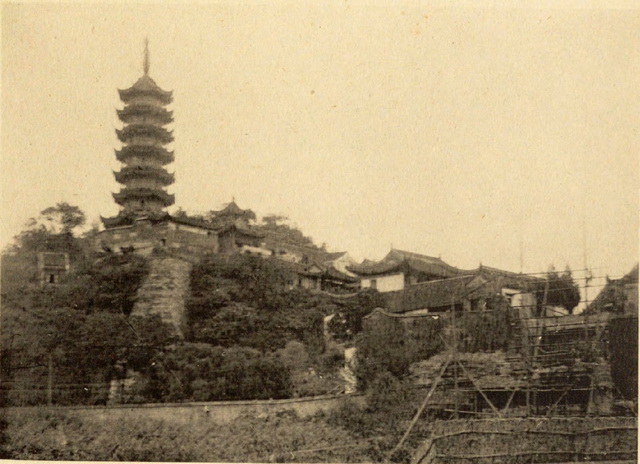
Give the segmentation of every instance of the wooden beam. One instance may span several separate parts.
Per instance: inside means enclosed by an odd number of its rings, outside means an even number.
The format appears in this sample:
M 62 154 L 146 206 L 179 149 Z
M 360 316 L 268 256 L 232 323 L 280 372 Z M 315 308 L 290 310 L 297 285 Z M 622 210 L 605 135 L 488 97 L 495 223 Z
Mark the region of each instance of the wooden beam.
M 391 456 L 402 446 L 417 422 L 420 416 L 426 407 L 430 399 L 442 377 L 444 373 L 449 365 L 451 361 L 452 356 L 450 353 L 448 357 L 445 361 L 438 375 L 432 385 L 429 391 L 412 420 L 404 434 L 396 446 L 388 453 L 386 461 L 389 461 Z

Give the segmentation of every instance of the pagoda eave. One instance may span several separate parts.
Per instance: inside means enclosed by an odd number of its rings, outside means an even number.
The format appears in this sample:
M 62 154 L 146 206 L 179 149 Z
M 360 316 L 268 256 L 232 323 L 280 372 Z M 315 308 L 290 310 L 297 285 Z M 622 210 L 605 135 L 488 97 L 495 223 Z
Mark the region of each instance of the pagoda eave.
M 132 105 L 127 105 L 123 110 L 116 110 L 119 119 L 124 123 L 128 123 L 135 122 L 134 118 L 138 117 L 153 118 L 158 124 L 165 125 L 173 122 L 173 112 L 157 106 L 149 105 L 134 104 Z
M 152 179 L 165 186 L 172 184 L 175 180 L 175 176 L 173 173 L 169 173 L 161 169 L 149 169 L 133 167 L 126 167 L 120 171 L 114 172 L 115 179 L 118 183 L 125 184 L 131 179 Z
M 120 89 L 118 90 L 120 98 L 124 103 L 128 103 L 133 100 L 137 98 L 143 97 L 150 97 L 157 100 L 164 105 L 167 105 L 173 102 L 172 92 L 166 92 L 159 90 L 140 90 L 132 88 L 128 89 Z
M 116 150 L 115 152 L 117 160 L 123 163 L 127 163 L 132 157 L 145 158 L 153 159 L 157 161 L 162 165 L 170 164 L 174 161 L 174 151 L 168 151 L 161 147 L 137 145 L 131 145 L 122 148 L 121 150 Z
M 128 143 L 134 137 L 148 137 L 156 140 L 163 144 L 167 144 L 173 142 L 174 138 L 171 132 L 161 127 L 149 124 L 132 124 L 126 126 L 122 129 L 116 129 L 116 133 L 119 140 L 124 143 Z
M 169 194 L 161 190 L 154 189 L 140 188 L 134 189 L 130 188 L 126 188 L 117 193 L 113 193 L 113 197 L 116 203 L 122 206 L 125 206 L 127 202 L 133 199 L 150 200 L 157 200 L 165 207 L 172 206 L 175 202 L 175 197 L 173 194 Z

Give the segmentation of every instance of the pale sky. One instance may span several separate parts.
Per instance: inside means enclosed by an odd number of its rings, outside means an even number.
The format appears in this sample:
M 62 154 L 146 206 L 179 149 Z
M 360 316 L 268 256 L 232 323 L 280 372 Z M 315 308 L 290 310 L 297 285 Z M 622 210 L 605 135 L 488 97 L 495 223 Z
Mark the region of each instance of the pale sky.
M 559 269 L 584 267 L 583 223 L 586 227 L 587 260 L 595 276 L 621 277 L 638 261 L 638 107 L 640 100 L 640 10 L 605 9 L 596 2 L 584 9 L 463 8 L 425 2 L 343 2 L 227 2 L 188 4 L 4 4 L 2 11 L 2 207 L 1 246 L 7 245 L 29 217 L 62 200 L 82 207 L 92 222 L 119 211 L 110 194 L 120 189 L 111 172 L 120 168 L 113 151 L 120 146 L 113 129 L 121 126 L 114 111 L 122 106 L 116 89 L 130 87 L 141 75 L 144 37 L 150 38 L 151 75 L 163 89 L 174 91 L 174 142 L 176 183 L 168 190 L 176 195 L 176 205 L 195 213 L 220 208 L 232 199 L 259 214 L 283 213 L 319 244 L 326 242 L 331 251 L 347 250 L 356 258 L 380 259 L 391 247 L 437 256 L 462 269 L 484 264 L 514 271 L 522 271 L 541 272 L 553 263 Z

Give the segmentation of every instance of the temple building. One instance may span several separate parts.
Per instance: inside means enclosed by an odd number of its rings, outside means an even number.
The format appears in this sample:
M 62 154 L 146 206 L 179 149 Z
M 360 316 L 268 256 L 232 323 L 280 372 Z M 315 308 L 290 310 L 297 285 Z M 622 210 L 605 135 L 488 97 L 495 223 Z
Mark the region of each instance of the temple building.
M 459 269 L 446 263 L 442 259 L 407 251 L 393 249 L 379 262 L 366 261 L 361 264 L 348 266 L 347 269 L 359 277 L 361 289 L 374 288 L 383 295 L 387 304 L 387 308 L 393 312 L 409 314 L 422 314 L 444 312 L 453 309 L 460 311 L 481 311 L 487 309 L 487 305 L 496 295 L 504 298 L 512 307 L 523 308 L 530 312 L 536 311 L 538 306 L 534 292 L 545 280 L 538 277 L 515 273 L 481 265 L 477 269 L 469 270 Z

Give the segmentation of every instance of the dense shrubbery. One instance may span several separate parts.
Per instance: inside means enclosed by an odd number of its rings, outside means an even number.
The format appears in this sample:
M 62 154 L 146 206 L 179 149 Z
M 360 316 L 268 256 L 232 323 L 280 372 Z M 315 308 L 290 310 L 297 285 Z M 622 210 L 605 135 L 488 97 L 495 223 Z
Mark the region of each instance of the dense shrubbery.
M 39 404 L 48 401 L 47 383 L 53 383 L 52 401 L 56 404 L 89 404 L 106 401 L 109 381 L 129 379 L 135 370 L 136 384 L 122 389 L 121 396 L 125 401 L 163 401 L 276 398 L 327 393 L 338 390 L 342 382 L 338 372 L 344 362 L 343 347 L 326 348 L 323 318 L 330 314 L 337 314 L 330 326 L 337 340 L 350 343 L 362 329 L 362 317 L 382 303 L 376 292 L 366 292 L 354 298 L 335 301 L 326 295 L 288 287 L 291 270 L 278 260 L 241 256 L 209 256 L 193 267 L 191 278 L 191 293 L 186 304 L 186 342 L 173 339 L 173 331 L 157 318 L 130 317 L 138 291 L 149 271 L 147 259 L 134 254 L 96 256 L 90 253 L 81 239 L 74 236 L 72 230 L 84 222 L 84 216 L 76 207 L 60 204 L 44 211 L 17 240 L 8 253 L 15 273 L 3 273 L 3 292 L 2 335 L 3 349 L 0 364 L 3 391 L 11 390 L 7 398 L 11 404 Z M 35 255 L 42 250 L 72 252 L 73 271 L 57 286 L 40 286 L 34 278 Z M 304 359 L 303 363 L 292 363 L 292 351 Z M 285 230 L 276 223 L 272 224 L 280 233 Z
M 187 302 L 188 340 L 195 342 L 208 343 L 227 347 L 237 345 L 247 346 L 264 351 L 281 349 L 291 340 L 297 340 L 316 350 L 321 349 L 323 333 L 323 318 L 331 308 L 326 297 L 315 295 L 300 289 L 289 291 L 286 286 L 287 280 L 286 270 L 279 261 L 238 255 L 228 257 L 211 256 L 193 268 L 191 282 L 191 296 Z
M 362 333 L 358 339 L 358 365 L 356 373 L 361 388 L 367 388 L 369 383 L 379 375 L 389 373 L 399 378 L 406 376 L 409 372 L 409 366 L 414 362 L 428 358 L 445 350 L 447 344 L 457 343 L 458 350 L 465 352 L 488 352 L 507 349 L 512 341 L 512 332 L 515 322 L 516 314 L 503 300 L 491 301 L 492 311 L 481 313 L 469 313 L 457 314 L 454 320 L 449 313 L 440 315 L 436 318 L 427 317 L 415 318 L 393 318 L 378 313 L 369 320 L 367 330 Z
M 289 289 L 286 283 L 289 279 L 285 265 L 281 261 L 238 255 L 224 257 L 211 255 L 193 268 L 191 282 L 191 295 L 187 302 L 187 328 L 186 335 L 189 342 L 235 350 L 246 347 L 261 353 L 262 361 L 275 369 L 281 366 L 283 374 L 291 378 L 290 385 L 267 393 L 252 393 L 244 398 L 283 397 L 285 390 L 289 396 L 301 396 L 327 393 L 336 389 L 340 382 L 337 373 L 344 360 L 342 352 L 338 353 L 340 360 L 335 360 L 336 353 L 326 351 L 324 336 L 323 319 L 326 315 L 332 314 L 339 309 L 328 296 L 301 289 Z M 293 354 L 303 361 L 295 362 Z
M 53 386 L 52 399 L 55 404 L 91 403 L 105 400 L 108 380 L 123 374 L 116 371 L 116 364 L 132 368 L 146 364 L 171 338 L 171 331 L 157 318 L 128 318 L 137 290 L 148 270 L 144 258 L 132 254 L 98 259 L 89 256 L 78 260 L 76 268 L 60 285 L 43 287 L 35 283 L 26 283 L 18 289 L 3 295 L 2 328 L 2 387 L 8 390 L 6 399 L 11 404 L 37 404 L 47 401 L 47 386 L 50 376 Z
M 241 347 L 226 348 L 204 344 L 182 343 L 169 348 L 165 351 L 156 355 L 143 371 L 144 377 L 137 382 L 130 396 L 130 401 L 139 402 L 221 401 L 226 400 L 257 399 L 278 399 L 291 397 L 291 386 L 289 370 L 279 358 L 272 354 L 265 354 L 251 348 Z
M 55 288 L 58 300 L 56 305 L 60 306 L 64 304 L 86 312 L 108 312 L 129 315 L 135 302 L 136 293 L 149 271 L 147 261 L 143 257 L 131 254 L 123 255 L 108 255 L 94 261 L 87 260 L 65 279 L 64 285 Z

